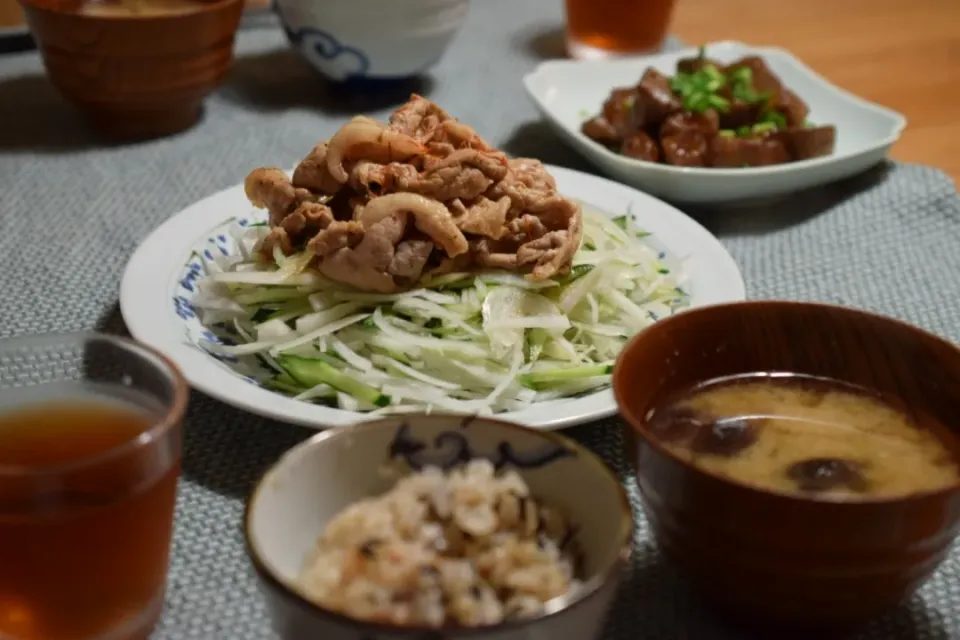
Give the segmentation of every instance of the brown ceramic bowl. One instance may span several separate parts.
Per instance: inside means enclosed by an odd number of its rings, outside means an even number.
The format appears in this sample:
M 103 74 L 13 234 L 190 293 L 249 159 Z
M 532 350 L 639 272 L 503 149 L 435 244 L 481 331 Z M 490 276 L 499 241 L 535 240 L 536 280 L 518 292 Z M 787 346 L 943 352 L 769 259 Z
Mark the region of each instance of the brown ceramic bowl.
M 243 9 L 243 0 L 198 1 L 195 8 L 182 13 L 152 16 L 91 16 L 77 12 L 83 0 L 20 0 L 51 81 L 62 94 L 82 110 L 99 130 L 119 138 L 146 138 L 171 134 L 189 128 L 198 120 L 203 98 L 222 81 L 232 62 L 234 37 Z
M 927 579 L 944 558 L 960 527 L 960 486 L 901 498 L 831 501 L 777 493 L 734 482 L 700 470 L 667 451 L 648 430 L 645 416 L 656 404 L 701 382 L 728 375 L 778 371 L 829 377 L 871 389 L 931 414 L 960 435 L 960 349 L 940 338 L 897 320 L 838 306 L 775 301 L 718 305 L 687 311 L 654 324 L 631 341 L 620 356 L 614 371 L 614 393 L 627 425 L 627 441 L 647 515 L 661 550 L 718 610 L 742 622 L 786 628 L 848 629 L 902 602 Z M 960 462 L 960 449 L 952 452 Z

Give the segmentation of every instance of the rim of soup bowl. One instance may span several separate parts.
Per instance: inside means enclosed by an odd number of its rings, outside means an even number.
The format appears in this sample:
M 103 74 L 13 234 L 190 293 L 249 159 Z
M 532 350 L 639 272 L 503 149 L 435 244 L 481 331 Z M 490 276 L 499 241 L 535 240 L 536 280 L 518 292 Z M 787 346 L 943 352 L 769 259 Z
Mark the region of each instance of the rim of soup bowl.
M 888 497 L 862 497 L 819 495 L 800 495 L 772 488 L 762 487 L 736 481 L 717 473 L 695 466 L 666 447 L 648 430 L 646 419 L 629 411 L 630 404 L 625 398 L 629 394 L 623 372 L 625 364 L 643 341 L 654 339 L 657 332 L 672 323 L 683 321 L 683 317 L 689 314 L 709 315 L 720 309 L 739 307 L 756 309 L 779 307 L 787 309 L 818 309 L 882 322 L 902 328 L 913 334 L 917 340 L 928 339 L 939 343 L 960 355 L 960 346 L 929 331 L 902 320 L 882 314 L 837 304 L 786 300 L 743 300 L 739 301 L 712 304 L 684 310 L 660 320 L 629 340 L 616 359 L 612 377 L 612 386 L 619 413 L 628 428 L 659 454 L 682 465 L 688 472 L 740 490 L 805 504 L 837 505 L 848 509 L 886 507 L 899 505 L 930 498 L 944 497 L 960 492 L 960 480 L 941 488 Z
M 593 598 L 601 588 L 612 580 L 618 580 L 620 573 L 630 560 L 635 526 L 632 507 L 624 487 L 615 472 L 590 450 L 571 439 L 554 432 L 538 430 L 497 418 L 438 412 L 427 414 L 419 413 L 385 418 L 320 432 L 299 443 L 285 452 L 260 475 L 246 503 L 243 521 L 246 552 L 261 580 L 302 609 L 340 625 L 370 631 L 379 631 L 402 635 L 434 633 L 441 631 L 445 634 L 465 637 L 526 627 L 570 610 Z M 433 627 L 379 623 L 353 618 L 322 606 L 312 601 L 294 584 L 280 577 L 265 559 L 252 532 L 252 517 L 264 488 L 278 472 L 317 447 L 321 447 L 336 439 L 355 437 L 360 433 L 394 427 L 398 421 L 413 421 L 424 418 L 432 420 L 448 420 L 453 424 L 461 423 L 468 417 L 472 423 L 483 422 L 492 423 L 510 430 L 530 434 L 576 452 L 577 458 L 594 467 L 595 472 L 605 476 L 616 487 L 619 500 L 619 525 L 614 544 L 620 549 L 612 562 L 597 573 L 584 580 L 574 594 L 559 596 L 548 602 L 556 603 L 555 607 L 535 617 L 504 621 L 496 624 L 473 627 Z

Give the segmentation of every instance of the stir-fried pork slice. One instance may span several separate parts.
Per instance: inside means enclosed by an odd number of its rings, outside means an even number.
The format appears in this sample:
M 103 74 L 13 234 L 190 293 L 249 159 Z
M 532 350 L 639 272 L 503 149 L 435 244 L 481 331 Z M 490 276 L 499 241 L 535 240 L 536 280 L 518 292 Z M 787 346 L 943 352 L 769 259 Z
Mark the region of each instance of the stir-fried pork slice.
M 528 202 L 527 212 L 533 215 L 550 230 L 568 229 L 571 218 L 580 217 L 581 213 L 579 205 L 570 199 L 556 195 Z
M 547 234 L 520 247 L 516 254 L 518 266 L 534 265 L 528 277 L 533 280 L 544 280 L 568 271 L 574 255 L 579 248 L 582 237 L 582 219 L 579 215 L 571 217 L 569 228 L 564 230 L 552 231 Z
M 441 144 L 448 145 L 456 149 L 469 148 L 487 151 L 494 150 L 472 128 L 458 121 L 433 102 L 421 96 L 414 94 L 408 102 L 391 116 L 389 127 L 412 137 L 424 144 Z
M 361 160 L 351 169 L 348 184 L 359 193 L 375 196 L 396 191 L 417 193 L 441 201 L 456 199 L 471 200 L 486 192 L 497 180 L 502 179 L 508 171 L 505 157 L 498 152 L 486 152 L 469 149 L 455 150 L 444 158 L 427 156 L 424 160 L 422 173 L 410 164 L 394 162 L 385 165 Z
M 400 242 L 396 247 L 393 257 L 387 271 L 401 284 L 408 286 L 420 279 L 424 268 L 434 249 L 434 244 L 428 240 L 412 239 Z
M 391 115 L 388 126 L 392 129 L 412 137 L 425 144 L 431 142 L 441 123 L 451 118 L 444 110 L 435 103 L 421 96 L 414 94 L 408 102 Z
M 508 160 L 508 166 L 515 177 L 518 180 L 529 188 L 544 191 L 555 191 L 557 187 L 556 182 L 552 175 L 547 171 L 542 162 L 536 159 L 528 158 L 517 158 Z
M 456 199 L 471 200 L 485 193 L 494 182 L 485 176 L 481 170 L 472 167 L 452 166 L 446 166 L 427 173 L 421 174 L 416 182 L 406 183 L 402 182 L 397 185 L 410 191 L 433 198 L 441 202 Z
M 555 181 L 540 161 L 527 158 L 510 159 L 484 142 L 476 132 L 427 99 L 415 95 L 384 124 L 363 116 L 354 117 L 327 142 L 316 145 L 298 166 L 291 181 L 280 169 L 264 168 L 250 173 L 245 184 L 250 201 L 269 210 L 272 229 L 259 248 L 268 260 L 276 247 L 286 254 L 304 248 L 316 254 L 318 269 L 328 277 L 364 290 L 390 292 L 407 288 L 423 277 L 478 268 L 499 268 L 527 273 L 533 279 L 547 278 L 567 270 L 581 237 L 579 206 L 558 194 Z
M 451 257 L 464 253 L 468 250 L 468 244 L 462 232 L 458 229 L 446 207 L 441 203 L 413 193 L 394 193 L 372 199 L 358 214 L 356 219 L 368 227 L 393 214 L 406 211 L 413 215 L 416 228 L 428 236 Z
M 497 201 L 504 196 L 509 197 L 512 203 L 510 212 L 514 217 L 525 213 L 536 213 L 557 208 L 568 212 L 579 211 L 574 202 L 557 194 L 555 181 L 539 161 L 528 159 L 510 160 L 510 170 L 505 177 L 490 189 L 486 196 Z
M 529 270 L 527 277 L 533 280 L 543 280 L 568 271 L 573 257 L 579 248 L 582 238 L 582 220 L 579 209 L 575 204 L 576 211 L 567 217 L 564 228 L 549 230 L 538 217 L 528 214 L 507 223 L 508 234 L 497 241 L 482 238 L 470 244 L 478 264 L 486 268 L 496 268 L 521 271 Z
M 489 151 L 494 150 L 487 142 L 480 137 L 472 127 L 471 127 L 452 118 L 441 123 L 440 128 L 440 135 L 434 138 L 440 141 L 448 143 L 459 149 L 464 148 L 468 148 Z
M 362 240 L 354 248 L 342 248 L 327 256 L 319 262 L 319 271 L 328 278 L 363 290 L 384 293 L 393 293 L 400 288 L 388 270 L 394 259 L 396 246 L 402 238 L 407 226 L 407 213 L 391 214 L 364 229 Z
M 284 255 L 291 255 L 294 251 L 293 245 L 285 229 L 281 227 L 274 227 L 263 239 L 260 243 L 258 250 L 265 261 L 272 262 L 274 259 L 274 252 L 275 248 L 279 248 Z
M 453 273 L 466 272 L 470 270 L 473 265 L 473 255 L 470 253 L 465 253 L 452 258 L 443 256 L 435 266 L 426 266 L 424 275 L 428 277 L 437 277 Z M 437 256 L 436 251 L 432 256 Z
M 360 161 L 351 169 L 348 184 L 357 193 L 373 197 L 399 190 L 408 191 L 415 191 L 415 189 L 404 188 L 403 185 L 415 184 L 421 181 L 417 168 L 410 164 L 395 162 L 383 164 L 367 161 Z
M 321 259 L 341 249 L 355 247 L 361 242 L 365 234 L 363 225 L 354 221 L 335 221 L 317 234 L 307 243 L 307 249 Z
M 292 182 L 295 187 L 304 188 L 318 194 L 333 195 L 343 186 L 331 174 L 327 165 L 328 143 L 322 142 L 314 147 L 311 151 L 298 165 L 293 174 Z
M 486 238 L 481 238 L 471 243 L 471 251 L 477 264 L 483 268 L 494 269 L 502 269 L 514 271 L 519 269 L 516 251 L 512 243 L 499 242 Z
M 277 225 L 300 204 L 306 202 L 316 202 L 316 196 L 304 188 L 296 188 L 283 170 L 276 168 L 265 167 L 253 170 L 246 178 L 244 184 L 245 193 L 249 201 L 256 207 L 266 209 L 269 213 L 271 225 Z
M 534 215 L 526 214 L 510 221 L 507 225 L 507 230 L 506 239 L 518 246 L 539 238 L 547 234 L 549 230 L 539 218 Z
M 328 206 L 318 203 L 306 202 L 301 204 L 281 221 L 280 226 L 284 228 L 292 239 L 302 235 L 311 236 L 321 231 L 333 222 L 334 218 L 332 211 Z
M 468 207 L 459 200 L 455 200 L 449 205 L 455 214 L 454 222 L 462 232 L 498 239 L 508 232 L 506 225 L 506 218 L 511 205 L 510 199 L 504 195 L 500 200 L 492 201 L 485 197 L 481 197 L 473 204 Z
M 425 173 L 429 173 L 450 167 L 460 168 L 465 167 L 473 167 L 480 170 L 484 175 L 494 181 L 502 180 L 510 169 L 509 162 L 503 153 L 496 151 L 486 151 L 468 148 L 456 150 L 449 154 L 442 157 L 426 157 L 423 164 Z
M 357 116 L 338 130 L 329 141 L 326 156 L 326 165 L 332 177 L 340 183 L 348 182 L 348 174 L 344 166 L 344 161 L 350 159 L 362 159 L 382 163 L 407 160 L 424 152 L 424 146 L 411 136 L 385 127 L 375 120 L 364 116 Z
M 428 157 L 445 158 L 458 150 L 453 145 L 447 142 L 429 142 L 427 145 L 427 149 Z

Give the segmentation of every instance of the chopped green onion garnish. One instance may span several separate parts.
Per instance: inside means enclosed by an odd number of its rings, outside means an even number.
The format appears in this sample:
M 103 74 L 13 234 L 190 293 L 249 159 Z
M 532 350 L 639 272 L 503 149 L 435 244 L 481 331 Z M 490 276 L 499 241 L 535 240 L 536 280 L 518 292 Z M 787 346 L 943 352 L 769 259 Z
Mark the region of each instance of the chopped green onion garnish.
M 716 94 L 726 83 L 726 77 L 713 65 L 707 65 L 701 69 L 691 74 L 679 72 L 671 79 L 671 89 L 683 98 L 685 110 L 696 112 L 701 112 L 711 108 L 725 112 L 729 107 L 729 100 Z
M 710 107 L 710 95 L 699 93 L 693 96 L 692 96 L 685 101 L 684 105 L 687 110 L 694 112 L 701 112 Z
M 710 79 L 718 81 L 722 84 L 726 82 L 725 76 L 714 65 L 710 64 L 705 66 L 702 70 L 703 74 Z
M 708 100 L 709 106 L 719 111 L 727 111 L 730 106 L 729 100 L 718 95 L 709 95 Z
M 730 77 L 732 81 L 747 85 L 752 85 L 752 70 L 750 67 L 742 66 L 736 68 L 730 72 Z
M 774 110 L 766 110 L 759 119 L 759 123 L 767 123 L 771 124 L 778 129 L 787 129 L 787 121 L 785 116 L 781 112 Z
M 734 99 L 741 102 L 749 104 L 758 104 L 768 101 L 770 96 L 770 92 L 759 92 L 754 88 L 752 72 L 751 68 L 743 66 L 734 69 L 728 73 L 731 84 L 731 92 Z
M 679 72 L 670 80 L 671 88 L 675 93 L 685 96 L 691 87 L 691 75 L 681 72 Z

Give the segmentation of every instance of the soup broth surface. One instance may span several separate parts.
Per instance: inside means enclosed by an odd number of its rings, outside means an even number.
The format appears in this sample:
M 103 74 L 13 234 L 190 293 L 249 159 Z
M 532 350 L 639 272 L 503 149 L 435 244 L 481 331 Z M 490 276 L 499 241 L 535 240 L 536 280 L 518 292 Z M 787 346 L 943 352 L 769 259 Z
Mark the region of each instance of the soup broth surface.
M 81 3 L 78 12 L 84 15 L 99 17 L 152 17 L 190 13 L 202 8 L 203 4 L 198 0 L 93 0 Z
M 960 467 L 950 447 L 958 444 L 948 429 L 928 416 L 918 416 L 861 389 L 836 381 L 797 375 L 754 374 L 713 380 L 696 387 L 648 413 L 648 427 L 668 449 L 702 469 L 743 483 L 777 491 L 834 498 L 893 497 L 940 489 L 960 483 Z

